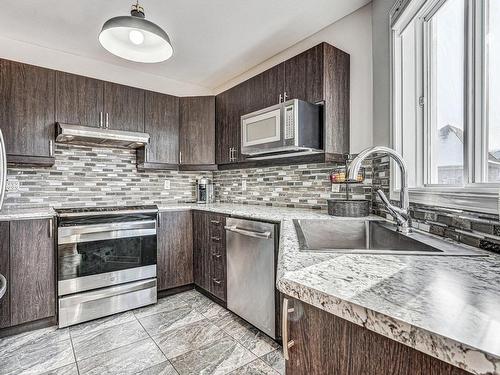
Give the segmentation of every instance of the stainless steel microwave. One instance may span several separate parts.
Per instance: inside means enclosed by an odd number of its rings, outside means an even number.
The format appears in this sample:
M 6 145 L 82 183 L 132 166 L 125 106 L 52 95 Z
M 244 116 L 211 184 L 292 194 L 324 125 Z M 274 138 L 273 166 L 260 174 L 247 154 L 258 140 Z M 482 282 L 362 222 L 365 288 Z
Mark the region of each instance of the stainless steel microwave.
M 296 99 L 288 101 L 254 112 L 241 116 L 241 152 L 248 158 L 258 159 L 289 156 L 322 151 L 322 131 L 321 110 L 320 106 Z

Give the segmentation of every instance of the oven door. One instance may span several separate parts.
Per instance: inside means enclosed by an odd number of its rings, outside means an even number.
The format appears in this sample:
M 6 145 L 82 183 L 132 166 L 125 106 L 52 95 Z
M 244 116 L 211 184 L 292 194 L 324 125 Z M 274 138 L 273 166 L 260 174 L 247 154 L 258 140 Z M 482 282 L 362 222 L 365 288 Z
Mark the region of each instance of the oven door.
M 283 146 L 283 127 L 282 123 L 283 117 L 283 106 L 280 104 L 262 110 L 245 115 L 241 117 L 241 149 L 243 154 L 250 155 L 273 149 L 278 148 Z
M 156 277 L 157 248 L 156 227 L 156 220 L 142 220 L 84 225 L 77 225 L 58 228 L 58 295 L 61 296 L 88 290 L 139 280 Z

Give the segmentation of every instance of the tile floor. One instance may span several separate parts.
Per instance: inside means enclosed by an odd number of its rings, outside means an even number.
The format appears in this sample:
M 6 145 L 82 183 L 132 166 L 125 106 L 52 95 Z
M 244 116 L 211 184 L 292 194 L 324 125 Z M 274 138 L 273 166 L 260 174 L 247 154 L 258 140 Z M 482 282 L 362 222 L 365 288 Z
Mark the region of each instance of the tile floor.
M 249 324 L 196 291 L 190 291 L 160 299 L 157 304 L 64 329 L 48 328 L 0 339 L 0 375 L 16 374 L 91 375 L 118 374 L 164 375 L 185 374 L 284 374 L 284 361 L 278 345 Z

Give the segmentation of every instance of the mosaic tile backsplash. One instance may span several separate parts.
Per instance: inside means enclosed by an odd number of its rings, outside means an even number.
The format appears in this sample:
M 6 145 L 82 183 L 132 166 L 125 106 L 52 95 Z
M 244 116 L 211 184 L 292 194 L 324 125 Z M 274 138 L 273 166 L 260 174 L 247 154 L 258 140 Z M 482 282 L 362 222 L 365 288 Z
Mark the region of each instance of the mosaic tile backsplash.
M 306 164 L 299 165 L 246 169 L 220 171 L 214 172 L 214 180 L 216 196 L 216 200 L 226 203 L 255 204 L 260 205 L 294 207 L 320 209 L 327 210 L 327 199 L 334 198 L 346 199 L 345 185 L 338 185 L 339 191 L 333 192 L 329 177 L 331 170 L 338 165 L 332 164 Z M 349 185 L 349 198 L 354 199 L 371 199 L 371 162 L 366 165 L 366 176 L 364 184 Z
M 173 171 L 151 172 L 141 172 L 136 169 L 136 154 L 134 150 L 104 148 L 94 148 L 82 146 L 56 144 L 55 155 L 55 165 L 50 168 L 8 168 L 8 181 L 19 181 L 19 191 L 7 192 L 4 208 L 55 207 L 97 206 L 118 205 L 159 204 L 193 202 L 195 198 L 196 179 L 205 175 L 211 176 L 211 172 L 183 172 Z M 165 189 L 165 180 L 170 181 L 170 189 Z
M 412 225 L 417 228 L 432 234 L 447 238 L 469 245 L 498 253 L 500 253 L 500 221 L 498 214 L 490 214 L 418 204 L 411 204 L 410 207 L 412 219 Z M 372 160 L 373 186 L 372 209 L 375 214 L 390 218 L 387 214 L 376 193 L 376 189 L 382 189 L 389 197 L 390 181 L 390 164 L 388 156 L 377 156 Z

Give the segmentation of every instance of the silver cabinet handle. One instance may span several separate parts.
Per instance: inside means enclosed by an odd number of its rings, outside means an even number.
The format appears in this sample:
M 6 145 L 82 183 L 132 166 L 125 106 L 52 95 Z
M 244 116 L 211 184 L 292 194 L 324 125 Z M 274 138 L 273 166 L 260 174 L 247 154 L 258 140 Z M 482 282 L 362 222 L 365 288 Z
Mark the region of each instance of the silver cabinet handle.
M 230 146 L 229 151 L 229 161 L 232 161 L 232 149 Z
M 103 113 L 101 110 L 99 113 L 99 127 L 102 128 L 103 126 Z
M 288 97 L 287 93 L 286 92 L 285 90 L 283 97 L 283 102 L 286 102 Z
M 220 221 L 216 220 L 210 220 L 210 223 L 216 225 L 220 225 Z
M 180 150 L 179 155 L 179 164 L 182 164 L 182 153 Z
M 50 140 L 49 143 L 49 156 L 52 157 L 54 156 L 54 144 L 53 140 Z
M 236 226 L 225 226 L 224 228 L 228 231 L 232 232 L 251 237 L 257 238 L 270 239 L 272 234 L 270 231 L 263 232 L 259 232 L 237 228 Z
M 105 118 L 105 126 L 107 130 L 109 127 L 109 113 L 106 113 Z
M 282 322 L 282 331 L 283 351 L 283 355 L 285 360 L 289 360 L 289 350 L 295 343 L 293 340 L 289 341 L 288 338 L 288 314 L 294 312 L 294 308 L 288 308 L 289 300 L 286 298 L 283 299 Z
M 5 144 L 2 132 L 0 129 L 0 209 L 1 209 L 4 201 L 5 195 L 5 191 L 7 179 L 7 164 L 6 151 Z
M 7 281 L 5 277 L 1 274 L 0 275 L 0 299 L 4 296 L 7 290 Z
M 52 238 L 53 236 L 53 220 L 51 219 L 49 219 L 49 238 Z
M 215 278 L 213 278 L 213 282 L 218 285 L 222 284 L 221 283 L 221 281 Z
M 283 99 L 283 97 L 281 93 L 279 96 L 279 103 L 281 103 Z

